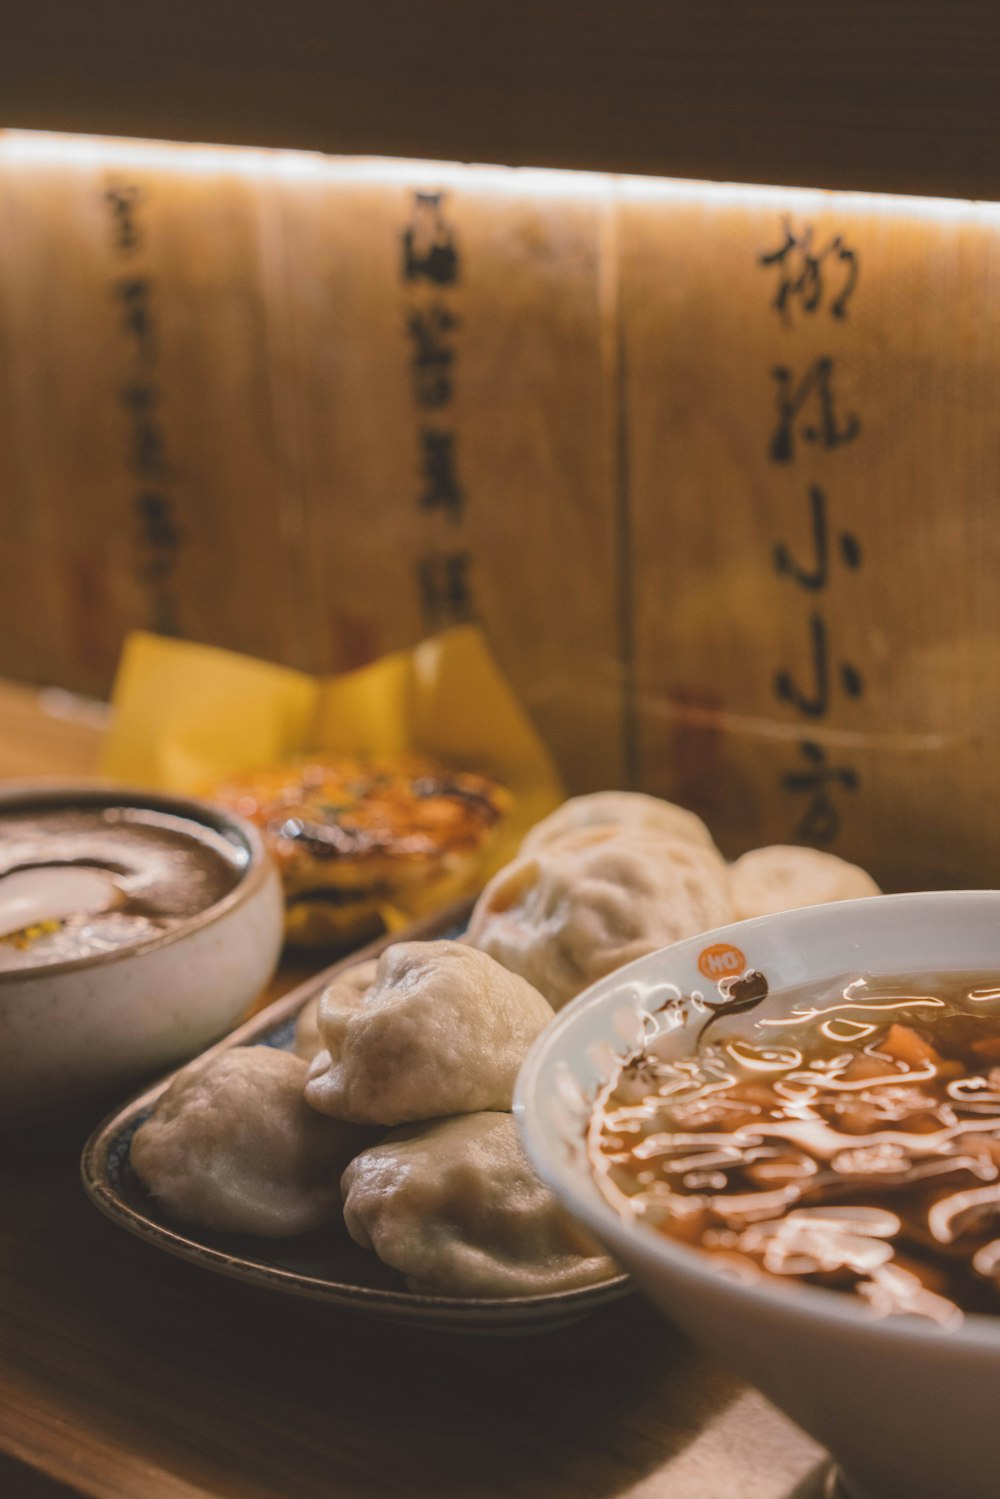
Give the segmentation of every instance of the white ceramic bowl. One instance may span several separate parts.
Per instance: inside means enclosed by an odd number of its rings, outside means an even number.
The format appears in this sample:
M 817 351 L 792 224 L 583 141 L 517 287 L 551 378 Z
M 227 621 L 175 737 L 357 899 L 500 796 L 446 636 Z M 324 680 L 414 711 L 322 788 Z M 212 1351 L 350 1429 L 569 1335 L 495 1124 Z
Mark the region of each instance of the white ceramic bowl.
M 748 967 L 764 972 L 772 995 L 758 1013 L 782 1013 L 781 990 L 850 973 L 888 976 L 963 971 L 1000 972 L 1000 892 L 969 891 L 887 896 L 798 910 L 736 924 L 644 957 L 600 982 L 564 1009 L 536 1044 L 521 1073 L 515 1104 L 530 1157 L 539 1173 L 572 1213 L 600 1238 L 648 1296 L 715 1356 L 756 1386 L 837 1457 L 854 1493 L 868 1499 L 990 1499 L 1000 1497 L 1000 1425 L 996 1407 L 1000 1382 L 1000 1316 L 967 1316 L 959 1328 L 945 1331 L 920 1319 L 876 1319 L 852 1296 L 798 1284 L 779 1287 L 739 1284 L 724 1277 L 711 1257 L 621 1217 L 598 1192 L 588 1166 L 582 1133 L 596 1089 L 610 1075 L 616 1060 L 669 1022 L 653 1013 L 673 994 L 717 996 L 709 973 Z M 673 1023 L 677 1056 L 691 1050 L 702 1014 Z
M 201 823 L 235 844 L 246 859 L 238 883 L 225 897 L 198 914 L 149 939 L 114 951 L 64 962 L 0 971 L 0 1123 L 66 1114 L 82 1104 L 186 1058 L 220 1037 L 240 1018 L 274 973 L 282 942 L 283 905 L 279 879 L 254 828 L 242 819 L 193 800 L 108 787 L 20 787 L 0 793 L 0 811 L 125 805 L 152 808 Z

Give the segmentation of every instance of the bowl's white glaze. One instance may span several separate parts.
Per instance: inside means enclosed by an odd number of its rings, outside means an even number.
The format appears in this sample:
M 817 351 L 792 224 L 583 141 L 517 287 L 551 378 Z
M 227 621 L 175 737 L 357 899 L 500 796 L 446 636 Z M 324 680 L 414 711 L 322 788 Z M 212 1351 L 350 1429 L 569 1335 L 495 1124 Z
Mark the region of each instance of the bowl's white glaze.
M 282 943 L 283 905 L 279 879 L 254 828 L 239 818 L 194 800 L 92 785 L 76 787 L 20 787 L 0 794 L 0 811 L 29 806 L 114 805 L 149 806 L 206 824 L 245 847 L 248 861 L 236 887 L 219 902 L 156 937 L 113 952 L 35 968 L 11 969 L 0 972 L 0 1123 L 65 1114 L 87 1101 L 184 1059 L 215 1040 L 237 1021 L 274 972 Z
M 876 1499 L 996 1499 L 1000 1492 L 1000 1426 L 994 1414 L 1000 1375 L 1000 1317 L 969 1316 L 957 1330 L 944 1331 L 917 1319 L 874 1320 L 859 1299 L 805 1286 L 744 1285 L 725 1278 L 711 1258 L 620 1216 L 599 1193 L 589 1169 L 583 1135 L 594 1093 L 620 1059 L 650 1034 L 671 1031 L 677 1055 L 691 1050 L 704 1013 L 683 1021 L 669 1002 L 674 994 L 718 996 L 704 969 L 739 961 L 725 951 L 735 947 L 743 966 L 761 970 L 769 980 L 772 1012 L 780 1013 L 782 990 L 851 973 L 890 976 L 927 972 L 1000 971 L 1000 892 L 969 891 L 887 896 L 799 910 L 735 924 L 644 958 L 601 981 L 563 1010 L 536 1044 L 521 1073 L 515 1104 L 530 1157 L 539 1173 L 567 1207 L 600 1238 L 655 1303 L 832 1451 L 859 1492 Z

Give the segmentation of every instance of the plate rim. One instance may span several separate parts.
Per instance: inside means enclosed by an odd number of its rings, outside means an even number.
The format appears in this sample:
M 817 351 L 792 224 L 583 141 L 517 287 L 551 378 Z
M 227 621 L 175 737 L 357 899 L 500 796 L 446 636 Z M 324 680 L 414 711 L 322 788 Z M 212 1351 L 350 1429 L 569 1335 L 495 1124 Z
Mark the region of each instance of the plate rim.
M 454 1297 L 363 1285 L 312 1276 L 227 1251 L 164 1224 L 130 1204 L 109 1182 L 108 1165 L 112 1144 L 134 1119 L 160 1097 L 177 1073 L 192 1062 L 238 1047 L 274 1030 L 294 1017 L 337 974 L 378 955 L 391 943 L 403 940 L 428 940 L 465 923 L 473 903 L 465 899 L 400 931 L 388 934 L 342 958 L 254 1014 L 228 1034 L 111 1110 L 90 1133 L 80 1157 L 80 1178 L 88 1200 L 111 1222 L 153 1247 L 204 1270 L 267 1290 L 376 1317 L 429 1326 L 459 1324 L 465 1326 L 570 1321 L 633 1293 L 633 1283 L 625 1273 L 594 1284 L 530 1296 L 486 1298 Z

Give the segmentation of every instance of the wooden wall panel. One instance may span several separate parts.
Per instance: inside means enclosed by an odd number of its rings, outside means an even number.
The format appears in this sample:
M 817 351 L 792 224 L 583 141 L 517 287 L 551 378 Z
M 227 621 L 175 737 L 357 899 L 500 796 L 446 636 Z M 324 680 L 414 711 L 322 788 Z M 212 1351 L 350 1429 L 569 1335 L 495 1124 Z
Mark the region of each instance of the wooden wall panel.
M 281 182 L 278 190 L 276 256 L 269 294 L 281 426 L 301 479 L 304 526 L 298 576 L 310 599 L 316 627 L 302 643 L 300 664 L 319 671 L 350 669 L 422 636 L 419 602 L 412 576 L 417 547 L 416 478 L 399 277 L 400 193 L 382 182 L 320 171 Z
M 51 632 L 27 669 L 97 693 L 107 691 L 123 631 L 136 625 L 290 660 L 301 634 L 298 593 L 291 585 L 287 485 L 277 444 L 262 279 L 266 184 L 245 171 L 218 169 L 193 150 L 184 166 L 149 161 L 125 148 L 39 159 L 0 149 L 6 227 L 3 265 L 4 413 L 14 545 L 6 560 L 31 557 L 40 588 L 51 590 Z M 24 672 L 13 636 L 2 669 Z
M 14 350 L 18 343 L 23 313 L 16 267 L 23 262 L 17 224 L 9 181 L 0 196 L 0 518 L 0 672 L 19 674 L 37 680 L 48 680 L 59 655 L 57 648 L 58 591 L 51 566 L 52 528 L 39 502 L 36 468 L 31 461 L 32 445 L 24 441 L 24 427 L 32 428 L 36 404 L 15 366 Z
M 631 451 L 640 780 L 702 806 L 732 852 L 765 840 L 816 841 L 869 866 L 891 886 L 994 880 L 1000 814 L 988 749 L 1000 727 L 1000 601 L 989 583 L 996 563 L 1000 417 L 994 400 L 1000 329 L 996 288 L 1000 226 L 993 210 L 938 210 L 820 196 L 636 191 L 624 204 L 622 266 Z M 782 393 L 793 408 L 782 421 Z
M 106 249 L 100 189 L 74 169 L 53 163 L 41 172 L 34 163 L 3 160 L 2 314 L 4 327 L 3 426 L 8 461 L 4 478 L 4 569 L 15 582 L 14 594 L 4 590 L 3 667 L 9 671 L 51 679 L 57 672 L 75 684 L 98 689 L 107 682 L 107 666 L 129 613 L 129 570 L 109 563 L 113 551 L 120 562 L 125 525 L 113 526 L 122 441 L 116 383 L 109 379 L 118 329 L 108 291 L 110 257 Z M 32 641 L 22 662 L 23 635 L 17 625 L 30 610 Z
M 283 412 L 304 476 L 307 516 L 304 567 L 320 624 L 311 665 L 342 670 L 466 618 L 482 621 L 501 664 L 576 784 L 593 785 L 618 776 L 619 712 L 614 477 L 610 182 L 588 182 L 568 192 L 564 181 L 520 187 L 516 174 L 381 167 L 309 172 L 282 185 L 281 293 L 272 309 L 285 397 Z
M 303 640 L 315 630 L 306 599 L 297 584 L 303 524 L 300 478 L 280 428 L 266 296 L 270 236 L 276 211 L 274 179 L 268 173 L 196 165 L 157 173 L 147 188 L 148 274 L 160 319 L 163 432 L 177 513 L 176 609 L 178 630 L 184 635 L 296 665 L 302 664 Z
M 456 479 L 464 498 L 454 517 L 442 506 L 426 518 L 424 558 L 465 551 L 469 557 L 470 611 L 483 621 L 495 653 L 577 791 L 621 781 L 621 636 L 616 488 L 615 283 L 614 205 L 610 183 L 593 182 L 572 192 L 544 183 L 519 189 L 516 174 L 499 191 L 485 175 L 449 195 L 466 284 L 456 289 L 456 310 L 453 419 L 419 424 L 453 434 Z M 436 295 L 425 303 L 425 316 L 443 299 Z
M 575 791 L 608 784 L 644 786 L 698 807 L 731 854 L 761 841 L 812 841 L 867 864 L 890 886 L 996 881 L 1000 820 L 991 749 L 1000 729 L 1000 407 L 1000 207 L 443 166 L 86 142 L 65 147 L 15 136 L 0 142 L 0 672 L 98 692 L 108 687 L 123 633 L 134 624 L 163 629 L 321 672 L 349 669 L 455 621 L 476 618 Z

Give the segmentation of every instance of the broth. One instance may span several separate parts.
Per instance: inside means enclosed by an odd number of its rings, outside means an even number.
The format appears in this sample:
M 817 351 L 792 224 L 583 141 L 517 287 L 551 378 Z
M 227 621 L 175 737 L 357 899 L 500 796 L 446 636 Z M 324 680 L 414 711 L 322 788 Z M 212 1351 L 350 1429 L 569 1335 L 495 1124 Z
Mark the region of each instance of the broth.
M 667 1061 L 656 1056 L 656 1043 L 627 1059 L 597 1101 L 590 1131 L 591 1158 L 601 1190 L 616 1209 L 717 1257 L 735 1276 L 804 1281 L 860 1295 L 879 1313 L 912 1313 L 951 1325 L 966 1311 L 1000 1311 L 1000 974 L 974 974 L 871 981 L 857 978 L 784 996 L 783 1015 L 725 1014 L 725 1007 L 707 1021 L 695 1055 Z

